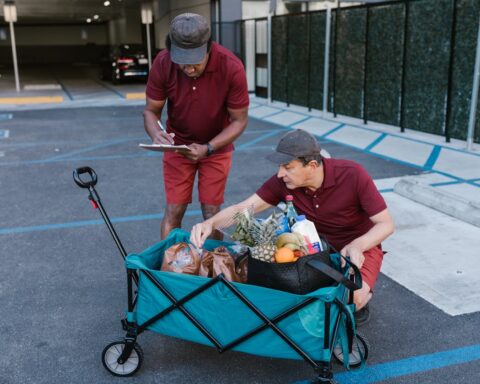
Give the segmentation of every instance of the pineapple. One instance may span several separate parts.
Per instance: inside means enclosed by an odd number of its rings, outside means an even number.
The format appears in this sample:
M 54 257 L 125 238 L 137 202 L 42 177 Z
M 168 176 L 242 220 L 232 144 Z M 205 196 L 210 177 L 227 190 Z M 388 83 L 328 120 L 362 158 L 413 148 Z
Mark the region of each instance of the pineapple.
M 248 209 L 243 212 L 238 212 L 232 217 L 237 223 L 235 230 L 231 237 L 232 239 L 250 247 L 255 245 L 254 241 L 249 233 L 249 229 L 252 224 L 252 221 L 256 220 L 252 216 Z
M 279 229 L 279 218 L 283 215 L 280 213 L 274 213 L 265 220 L 260 221 L 252 217 L 252 215 L 248 212 L 236 214 L 237 227 L 232 237 L 236 240 L 250 246 L 252 257 L 267 262 L 274 262 L 274 257 L 276 250 L 275 242 L 277 237 L 276 231 Z

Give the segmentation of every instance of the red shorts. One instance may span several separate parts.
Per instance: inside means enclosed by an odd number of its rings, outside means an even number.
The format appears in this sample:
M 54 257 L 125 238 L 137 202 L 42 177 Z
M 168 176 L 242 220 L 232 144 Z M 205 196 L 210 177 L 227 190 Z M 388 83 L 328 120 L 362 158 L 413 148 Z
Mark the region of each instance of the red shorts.
M 224 193 L 228 174 L 231 166 L 232 158 L 232 152 L 213 154 L 196 162 L 189 160 L 180 154 L 172 152 L 165 152 L 163 159 L 163 167 L 165 191 L 168 204 L 188 204 L 192 202 L 192 192 L 196 174 L 198 171 L 198 183 L 199 201 L 204 204 L 215 205 L 221 205 L 224 201 Z
M 372 292 L 381 268 L 384 253 L 381 248 L 381 246 L 376 246 L 364 252 L 365 259 L 361 269 L 360 270 L 363 281 L 368 284 Z

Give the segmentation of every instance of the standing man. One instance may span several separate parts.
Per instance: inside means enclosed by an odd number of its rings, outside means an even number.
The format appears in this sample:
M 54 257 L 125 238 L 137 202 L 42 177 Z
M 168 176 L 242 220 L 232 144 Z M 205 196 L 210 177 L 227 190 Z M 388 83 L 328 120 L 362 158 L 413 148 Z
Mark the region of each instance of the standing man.
M 195 225 L 192 230 L 190 239 L 195 246 L 201 248 L 207 236 L 215 229 L 224 227 L 232 222 L 231 218 L 238 212 L 242 212 L 247 207 L 253 207 L 255 213 L 275 206 L 289 195 L 294 195 L 293 202 L 298 213 L 305 214 L 308 219 L 314 222 L 317 232 L 327 239 L 329 243 L 343 255 L 350 257 L 352 262 L 360 269 L 363 282 L 362 288 L 354 292 L 354 302 L 356 306 L 356 321 L 358 326 L 368 321 L 370 314 L 368 306 L 383 260 L 381 242 L 394 232 L 394 224 L 383 198 L 378 191 L 371 178 L 361 165 L 348 160 L 322 158 L 320 146 L 315 138 L 304 130 L 298 129 L 283 135 L 274 152 L 267 157 L 278 165 L 278 172 L 269 179 L 251 196 L 241 203 L 226 208 L 208 220 Z
M 166 41 L 167 49 L 158 54 L 152 66 L 146 90 L 146 106 L 144 110 L 144 126 L 153 143 L 164 144 L 188 145 L 191 151 L 187 153 L 168 152 L 164 154 L 163 161 L 164 182 L 167 204 L 161 226 L 161 239 L 165 238 L 173 228 L 181 227 L 182 220 L 188 205 L 192 200 L 192 193 L 195 177 L 198 172 L 198 189 L 203 217 L 207 219 L 218 212 L 224 200 L 224 192 L 232 159 L 233 143 L 242 133 L 247 126 L 249 98 L 245 72 L 241 61 L 231 52 L 211 40 L 210 28 L 205 18 L 198 14 L 186 13 L 178 16 L 172 21 Z M 167 112 L 166 132 L 162 130 L 159 123 L 162 111 L 168 99 Z M 216 230 L 212 235 L 213 238 L 222 238 Z

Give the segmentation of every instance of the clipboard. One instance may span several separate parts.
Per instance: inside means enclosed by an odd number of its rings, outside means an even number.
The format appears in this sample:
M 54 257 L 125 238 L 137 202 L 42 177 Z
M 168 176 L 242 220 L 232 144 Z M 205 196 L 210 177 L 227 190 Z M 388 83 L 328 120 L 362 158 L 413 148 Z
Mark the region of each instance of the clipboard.
M 139 147 L 148 150 L 164 152 L 180 152 L 184 153 L 191 152 L 190 148 L 188 146 L 184 145 L 180 145 L 158 144 L 139 144 Z

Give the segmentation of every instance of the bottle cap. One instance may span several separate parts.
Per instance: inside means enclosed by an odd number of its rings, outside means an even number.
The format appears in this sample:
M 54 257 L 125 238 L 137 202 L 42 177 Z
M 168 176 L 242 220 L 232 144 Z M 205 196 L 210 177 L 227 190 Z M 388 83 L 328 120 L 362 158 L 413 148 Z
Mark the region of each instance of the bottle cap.
M 292 195 L 288 195 L 285 197 L 286 201 L 293 201 L 293 196 Z
M 298 215 L 296 218 L 297 223 L 298 221 L 302 221 L 306 219 L 306 216 L 304 215 Z

